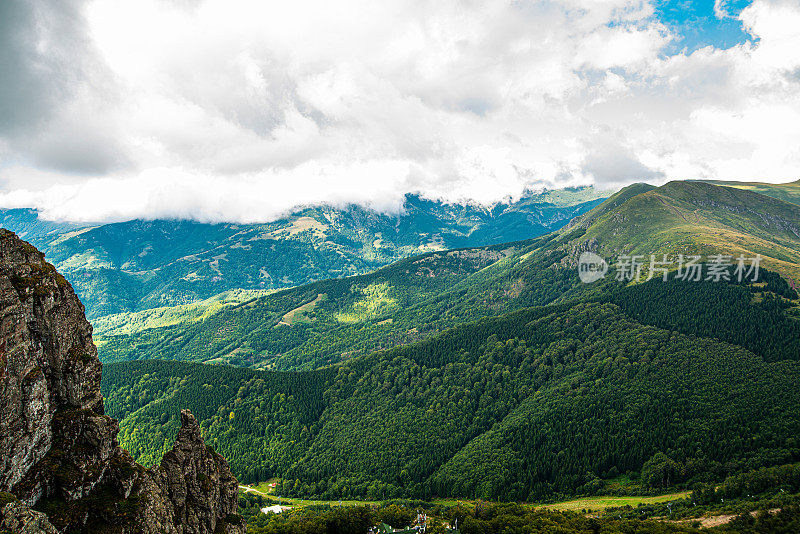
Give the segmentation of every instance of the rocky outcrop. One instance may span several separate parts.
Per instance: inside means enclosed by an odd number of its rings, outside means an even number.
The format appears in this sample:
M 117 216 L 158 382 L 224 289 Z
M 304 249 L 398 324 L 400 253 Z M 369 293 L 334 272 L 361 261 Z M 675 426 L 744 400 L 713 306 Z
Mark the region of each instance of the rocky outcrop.
M 137 533 L 244 533 L 237 511 L 237 483 L 224 459 L 204 445 L 196 419 L 187 411 L 182 412 L 182 426 L 172 451 L 165 455 L 161 465 L 148 470 L 135 463 L 128 453 L 118 446 L 118 422 L 105 415 L 100 389 L 101 367 L 82 305 L 68 282 L 46 262 L 42 254 L 10 232 L 0 229 L 0 436 L 0 493 L 13 495 L 14 500 L 0 508 L 0 525 L 12 532 L 79 532 L 91 525 L 92 532 Z
M 161 482 L 160 486 L 167 489 L 167 501 L 172 507 L 174 523 L 178 532 L 189 533 L 202 532 L 205 525 L 216 525 L 220 517 L 227 517 L 229 522 L 237 510 L 238 502 L 238 482 L 231 473 L 225 460 L 204 443 L 197 421 L 189 410 L 182 410 L 181 415 L 181 427 L 176 438 L 174 448 L 163 456 L 158 473 Z
M 17 501 L 4 505 L 0 510 L 0 527 L 5 531 L 24 534 L 59 534 L 55 528 L 49 521 L 46 515 L 40 512 L 32 510 L 22 502 Z

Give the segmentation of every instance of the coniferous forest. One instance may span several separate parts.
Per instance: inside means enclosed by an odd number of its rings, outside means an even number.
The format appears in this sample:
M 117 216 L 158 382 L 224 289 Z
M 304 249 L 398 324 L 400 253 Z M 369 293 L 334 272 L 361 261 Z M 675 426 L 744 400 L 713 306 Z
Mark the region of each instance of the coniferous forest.
M 800 460 L 800 397 L 798 393 L 798 321 L 791 317 L 793 292 L 782 278 L 767 273 L 762 284 L 664 282 L 657 280 L 633 286 L 615 286 L 600 297 L 590 292 L 585 300 L 524 309 L 458 326 L 430 338 L 315 371 L 282 373 L 169 361 L 140 361 L 105 365 L 103 386 L 109 413 L 122 417 L 121 440 L 144 463 L 156 463 L 177 429 L 176 408 L 188 405 L 198 416 L 208 439 L 228 460 L 243 484 L 280 477 L 279 494 L 327 499 L 356 498 L 375 500 L 404 497 L 458 496 L 504 501 L 525 501 L 601 492 L 613 478 L 624 474 L 651 490 L 713 482 L 738 473 Z

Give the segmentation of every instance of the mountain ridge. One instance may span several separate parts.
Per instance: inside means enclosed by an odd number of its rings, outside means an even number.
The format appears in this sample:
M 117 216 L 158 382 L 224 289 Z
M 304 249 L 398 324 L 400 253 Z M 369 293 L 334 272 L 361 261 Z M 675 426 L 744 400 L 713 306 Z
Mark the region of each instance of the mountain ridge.
M 588 250 L 602 255 L 612 263 L 620 255 L 641 255 L 648 264 L 650 256 L 702 254 L 707 262 L 714 254 L 762 256 L 762 267 L 800 280 L 800 207 L 760 194 L 696 182 L 676 182 L 656 188 L 642 183 L 625 188 L 557 232 L 534 239 L 504 246 L 463 249 L 457 253 L 438 252 L 411 258 L 359 277 L 325 281 L 274 293 L 234 307 L 224 308 L 200 322 L 136 332 L 128 336 L 103 336 L 100 351 L 104 362 L 137 359 L 148 353 L 162 359 L 186 359 L 281 369 L 297 369 L 328 365 L 372 350 L 416 340 L 457 324 L 523 307 L 562 302 L 607 288 L 605 284 L 585 285 L 578 280 L 577 265 L 580 254 Z M 309 320 L 278 329 L 272 329 L 285 314 L 326 294 L 328 298 L 304 314 Z M 375 305 L 376 314 L 361 314 L 356 322 L 346 323 L 340 320 L 358 305 Z M 501 256 L 485 256 L 505 250 Z M 616 274 L 612 268 L 609 279 Z
M 412 195 L 407 196 L 403 214 L 389 215 L 356 206 L 337 208 L 323 205 L 302 208 L 285 218 L 262 224 L 205 223 L 167 220 L 136 220 L 82 228 L 70 223 L 57 232 L 58 224 L 32 220 L 31 210 L 15 210 L 20 216 L 16 223 L 7 211 L 0 224 L 24 231 L 73 284 L 86 305 L 90 320 L 109 314 L 191 303 L 231 289 L 280 289 L 329 278 L 366 273 L 400 259 L 429 251 L 513 241 L 546 233 L 567 223 L 572 217 L 596 205 L 604 194 L 591 188 L 575 189 L 530 193 L 514 203 L 501 203 L 488 208 L 472 204 L 446 204 Z

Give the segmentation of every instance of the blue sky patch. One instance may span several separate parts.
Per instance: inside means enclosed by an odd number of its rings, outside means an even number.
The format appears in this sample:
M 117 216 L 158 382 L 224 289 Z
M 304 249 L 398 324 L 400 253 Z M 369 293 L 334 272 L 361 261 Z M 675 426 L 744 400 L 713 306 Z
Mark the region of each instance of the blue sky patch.
M 722 49 L 729 48 L 753 38 L 744 30 L 738 17 L 742 10 L 751 4 L 753 0 L 729 0 L 724 2 L 722 7 L 727 14 L 720 19 L 715 12 L 713 0 L 694 1 L 690 0 L 658 0 L 656 4 L 656 17 L 675 32 L 679 38 L 664 51 L 670 55 L 685 50 L 689 53 L 709 45 Z

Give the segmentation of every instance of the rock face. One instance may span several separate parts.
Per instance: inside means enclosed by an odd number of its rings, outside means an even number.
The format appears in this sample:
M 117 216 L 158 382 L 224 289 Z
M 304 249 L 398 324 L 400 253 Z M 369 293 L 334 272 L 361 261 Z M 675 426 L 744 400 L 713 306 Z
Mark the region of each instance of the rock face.
M 176 438 L 174 448 L 165 454 L 160 465 L 161 486 L 167 489 L 169 502 L 174 510 L 173 516 L 180 531 L 188 533 L 202 532 L 205 525 L 213 525 L 218 521 L 218 517 L 229 517 L 237 511 L 238 495 L 238 482 L 231 473 L 225 460 L 206 446 L 200 434 L 200 427 L 192 414 L 187 410 L 181 410 L 182 425 Z
M 243 533 L 245 529 L 237 512 L 237 484 L 224 459 L 204 445 L 196 419 L 187 411 L 181 412 L 182 426 L 173 449 L 164 456 L 161 465 L 148 470 L 135 463 L 127 452 L 118 446 L 118 422 L 104 414 L 103 398 L 100 393 L 101 366 L 83 307 L 69 283 L 48 264 L 41 253 L 6 230 L 0 229 L 0 464 L 0 490 L 9 502 L 0 507 L 0 528 L 16 532 L 83 532 L 91 525 L 91 532 L 138 533 Z
M 0 516 L 2 520 L 0 527 L 7 531 L 18 533 L 31 534 L 59 534 L 55 528 L 49 521 L 46 515 L 40 512 L 32 510 L 22 503 L 17 501 L 4 505 L 0 511 Z

